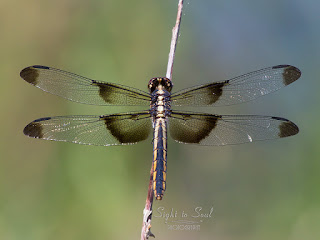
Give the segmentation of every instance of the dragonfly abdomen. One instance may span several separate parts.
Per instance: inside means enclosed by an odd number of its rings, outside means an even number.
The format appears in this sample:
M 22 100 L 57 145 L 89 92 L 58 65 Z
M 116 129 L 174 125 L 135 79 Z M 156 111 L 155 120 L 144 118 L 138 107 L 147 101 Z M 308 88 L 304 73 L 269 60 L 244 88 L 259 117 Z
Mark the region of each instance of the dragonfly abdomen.
M 154 194 L 157 200 L 161 200 L 166 189 L 166 185 L 167 153 L 167 131 L 166 120 L 163 118 L 157 118 L 155 123 L 154 134 L 154 139 L 153 162 L 153 188 Z

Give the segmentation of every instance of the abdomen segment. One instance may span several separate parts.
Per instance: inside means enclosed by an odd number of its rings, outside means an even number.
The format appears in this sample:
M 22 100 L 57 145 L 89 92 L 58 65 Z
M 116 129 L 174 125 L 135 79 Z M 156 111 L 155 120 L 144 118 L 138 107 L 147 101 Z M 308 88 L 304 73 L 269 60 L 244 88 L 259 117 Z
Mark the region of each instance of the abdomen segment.
M 153 162 L 153 189 L 155 197 L 157 200 L 161 200 L 166 189 L 166 181 L 167 159 L 167 130 L 166 132 L 167 127 L 166 120 L 162 118 L 158 118 L 157 120 L 156 118 L 156 124 L 154 130 L 154 139 Z

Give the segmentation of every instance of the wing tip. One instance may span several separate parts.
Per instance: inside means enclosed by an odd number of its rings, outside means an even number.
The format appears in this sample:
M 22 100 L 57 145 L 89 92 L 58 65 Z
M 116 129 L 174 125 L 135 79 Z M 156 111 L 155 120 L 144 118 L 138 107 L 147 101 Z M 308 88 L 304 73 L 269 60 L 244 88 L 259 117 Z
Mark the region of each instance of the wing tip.
M 26 126 L 25 127 L 23 131 L 23 133 L 27 136 L 35 138 L 43 138 L 43 126 L 41 122 L 46 121 L 52 119 L 51 117 L 43 117 L 45 118 L 40 118 L 33 121 Z
M 41 123 L 38 123 L 40 122 L 36 120 L 30 123 L 24 128 L 23 133 L 27 136 L 35 138 L 43 138 L 43 128 Z
M 37 85 L 37 81 L 39 76 L 39 73 L 37 69 L 50 69 L 49 67 L 40 65 L 35 65 L 24 68 L 20 72 L 20 77 L 26 81 L 27 82 L 33 85 Z
M 300 78 L 302 73 L 301 72 L 297 67 L 290 65 L 278 65 L 271 68 L 276 69 L 283 69 L 283 74 L 282 72 L 283 78 L 283 83 L 286 85 L 288 85 L 292 83 Z
M 291 121 L 284 118 L 277 117 L 273 117 L 273 119 L 278 120 L 283 122 L 279 125 L 279 132 L 278 134 L 280 138 L 288 137 L 291 136 L 295 135 L 299 133 L 299 129 L 297 125 L 292 122 Z

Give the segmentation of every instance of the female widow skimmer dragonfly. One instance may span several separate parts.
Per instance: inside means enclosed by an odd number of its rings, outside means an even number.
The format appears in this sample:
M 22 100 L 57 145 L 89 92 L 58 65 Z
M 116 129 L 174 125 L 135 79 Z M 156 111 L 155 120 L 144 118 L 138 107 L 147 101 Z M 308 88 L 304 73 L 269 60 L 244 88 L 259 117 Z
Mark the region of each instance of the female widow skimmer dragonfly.
M 171 94 L 172 86 L 171 80 L 167 78 L 152 78 L 148 83 L 149 93 L 136 89 L 118 84 L 103 82 L 94 80 L 61 70 L 45 66 L 35 65 L 26 68 L 21 71 L 20 76 L 29 83 L 45 91 L 76 102 L 95 105 L 138 105 L 149 106 L 149 110 L 138 112 L 92 116 L 85 115 L 81 116 L 61 116 L 41 118 L 29 123 L 24 129 L 24 134 L 30 137 L 83 144 L 104 146 L 133 144 L 147 139 L 153 129 L 153 189 L 156 199 L 161 200 L 166 189 L 167 149 L 167 126 L 172 138 L 178 142 L 203 145 L 219 145 L 236 144 L 254 141 L 287 137 L 297 134 L 299 130 L 294 123 L 284 118 L 268 116 L 248 115 L 222 115 L 175 111 L 171 110 L 171 106 L 216 106 L 229 105 L 249 101 L 272 92 L 297 80 L 301 75 L 300 70 L 294 66 L 286 65 L 279 65 L 259 70 L 228 80 L 206 84 L 182 90 Z

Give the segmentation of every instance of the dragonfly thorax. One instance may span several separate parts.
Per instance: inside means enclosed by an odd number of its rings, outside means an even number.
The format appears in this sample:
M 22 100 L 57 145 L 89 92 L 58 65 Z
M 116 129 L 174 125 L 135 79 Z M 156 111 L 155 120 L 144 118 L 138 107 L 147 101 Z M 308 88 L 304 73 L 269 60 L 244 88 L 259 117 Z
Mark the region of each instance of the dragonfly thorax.
M 170 99 L 172 94 L 161 85 L 160 85 L 151 93 L 151 97 L 150 110 L 151 114 L 154 118 L 163 118 L 169 115 L 170 115 L 171 103 Z

